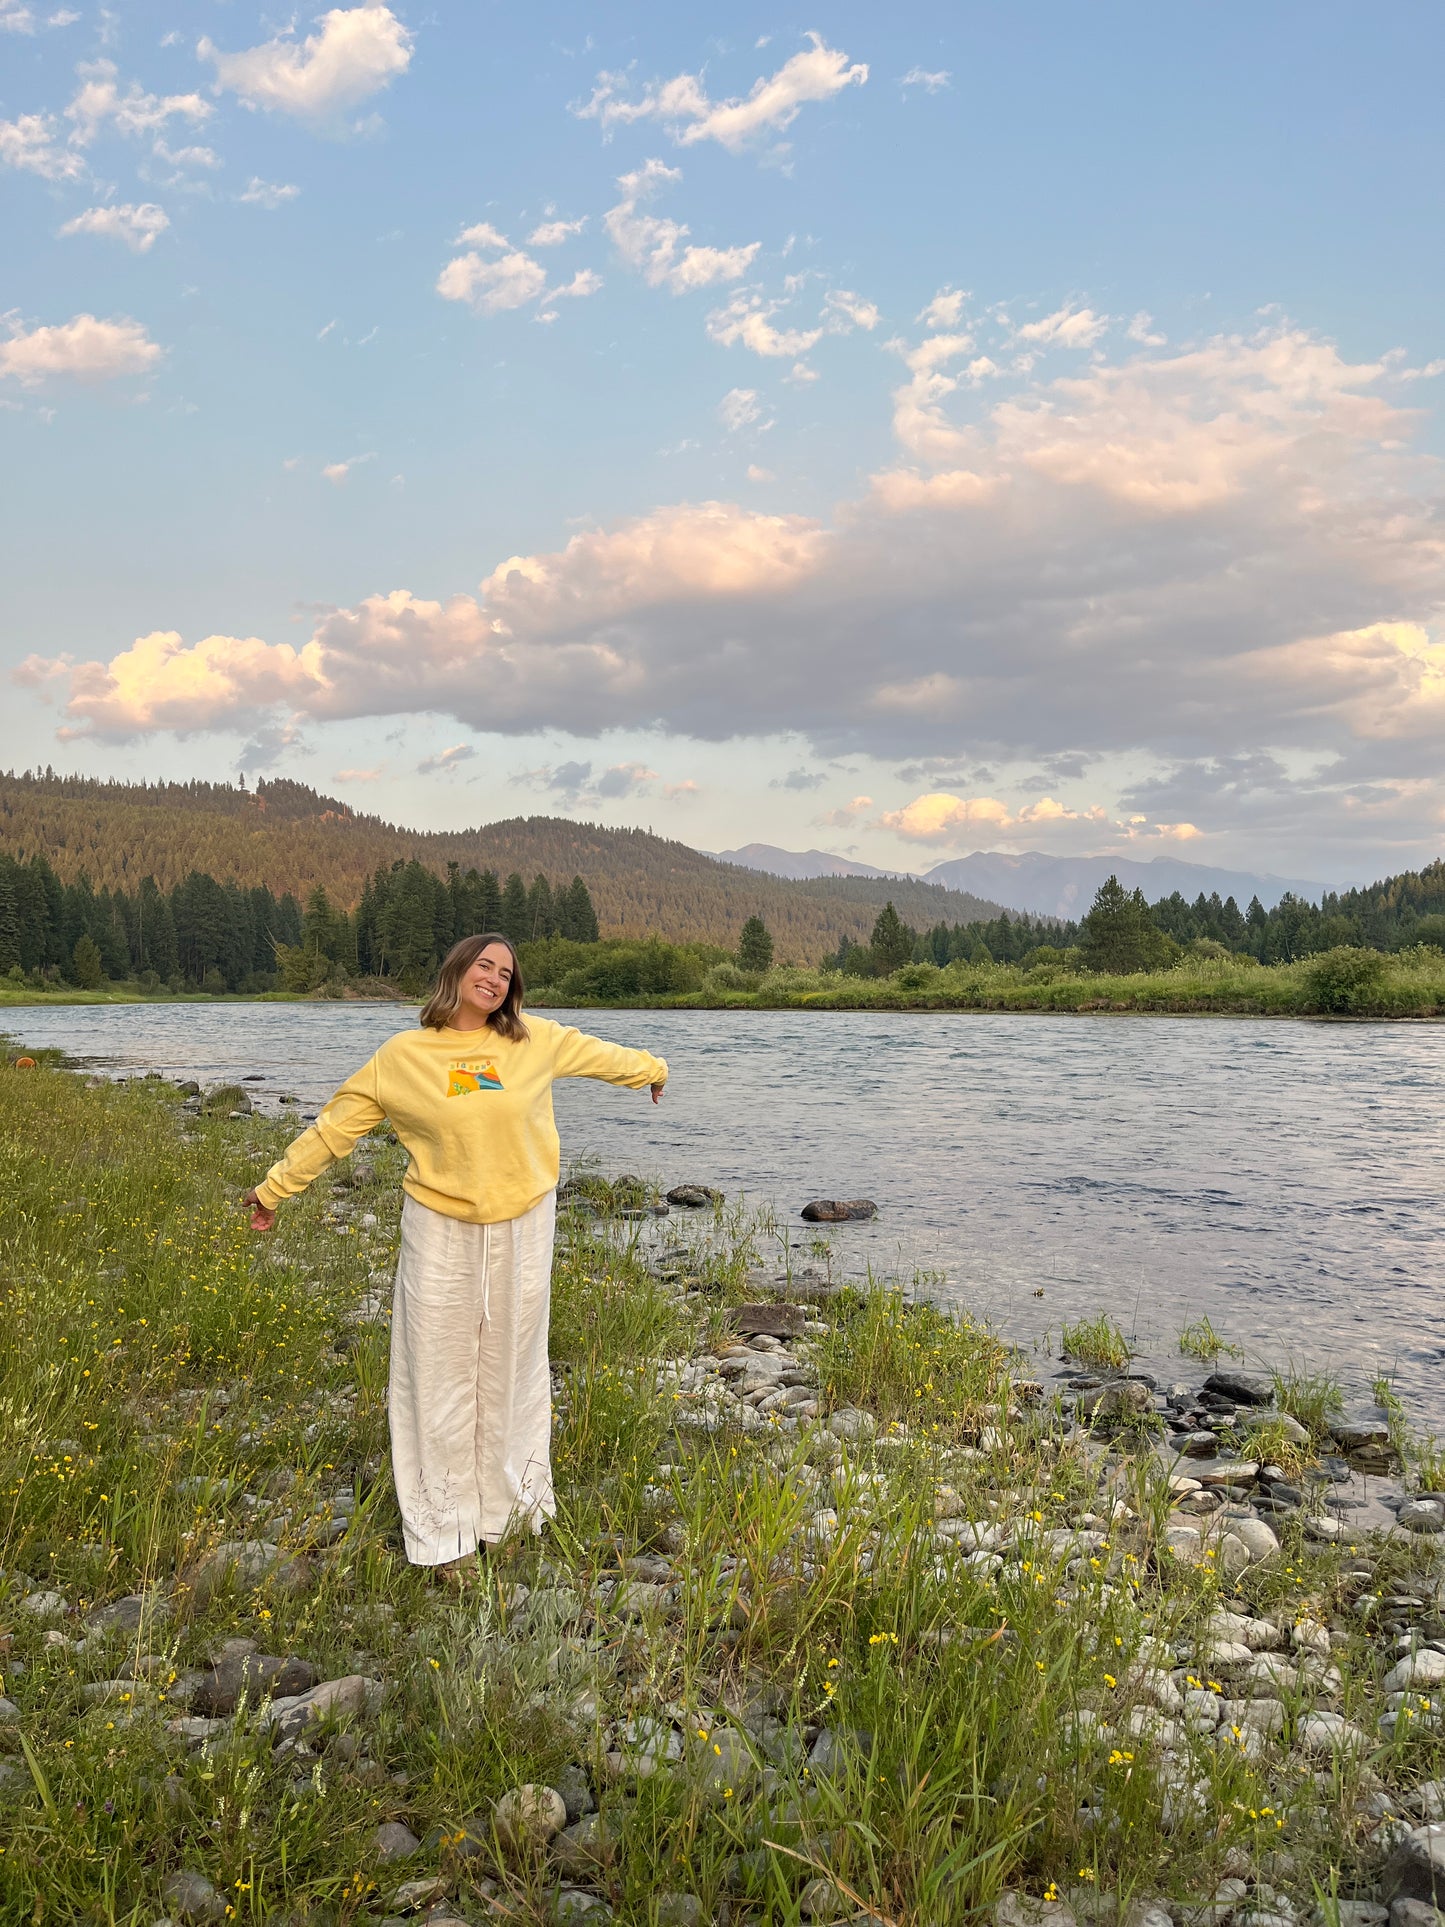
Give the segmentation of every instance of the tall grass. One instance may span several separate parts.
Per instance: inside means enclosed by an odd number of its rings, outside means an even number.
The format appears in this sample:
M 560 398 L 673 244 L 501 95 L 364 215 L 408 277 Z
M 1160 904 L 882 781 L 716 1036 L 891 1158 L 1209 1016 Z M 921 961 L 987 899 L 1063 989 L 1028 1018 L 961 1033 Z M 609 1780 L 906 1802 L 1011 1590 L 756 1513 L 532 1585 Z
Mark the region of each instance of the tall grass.
M 491 1832 L 491 1803 L 518 1783 L 589 1775 L 604 1834 L 591 1880 L 626 1926 L 653 1922 L 666 1889 L 760 1924 L 797 1920 L 802 1887 L 824 1867 L 853 1912 L 896 1923 L 964 1927 L 1003 1889 L 1196 1901 L 1233 1862 L 1285 1843 L 1303 1866 L 1368 1879 L 1371 1851 L 1347 1822 L 1362 1769 L 1344 1760 L 1327 1797 L 1285 1745 L 1256 1759 L 1198 1738 L 1174 1764 L 1127 1728 L 1145 1655 L 1192 1641 L 1211 1608 L 1326 1612 L 1348 1555 L 1289 1533 L 1281 1560 L 1232 1580 L 1166 1551 L 1167 1469 L 1146 1450 L 1112 1461 L 1014 1373 L 996 1336 L 880 1290 L 842 1294 L 795 1351 L 812 1365 L 824 1414 L 859 1405 L 877 1421 L 876 1441 L 709 1416 L 675 1391 L 676 1367 L 724 1339 L 721 1309 L 743 1293 L 751 1234 L 730 1211 L 712 1215 L 663 1268 L 635 1228 L 569 1219 L 553 1277 L 558 1521 L 542 1541 L 512 1540 L 460 1599 L 406 1565 L 386 1462 L 384 1305 L 377 1301 L 394 1259 L 400 1154 L 373 1146 L 374 1184 L 286 1205 L 271 1241 L 248 1233 L 237 1201 L 284 1140 L 285 1126 L 215 1117 L 185 1124 L 157 1088 L 92 1089 L 62 1071 L 0 1072 L 0 1629 L 15 1720 L 0 1724 L 0 1921 L 149 1923 L 164 1911 L 162 1881 L 183 1866 L 209 1877 L 237 1921 L 344 1924 L 383 1916 L 401 1880 L 435 1876 L 463 1915 L 540 1922 L 551 1913 L 556 1861 L 509 1857 Z M 169 1682 L 233 1637 L 387 1683 L 381 1709 L 289 1758 L 245 1707 L 194 1750 L 167 1730 Z M 265 1538 L 299 1564 L 256 1583 L 195 1590 L 199 1563 L 220 1542 Z M 662 1720 L 683 1754 L 648 1777 L 616 1776 L 607 1756 L 626 1720 Z M 1445 1769 L 1445 1743 L 1425 1734 L 1376 1749 L 1370 1770 L 1421 1779 Z M 91 1607 L 143 1590 L 163 1609 L 141 1634 L 84 1632 Z M 667 1560 L 673 1589 L 628 1609 L 608 1587 L 636 1559 Z M 85 1692 L 149 1655 L 158 1669 L 125 1699 L 92 1705 Z M 383 1864 L 375 1828 L 401 1818 L 424 1843 L 408 1861 Z M 712 1734 L 745 1718 L 754 1737 L 719 1777 Z M 1020 1557 L 973 1556 L 965 1525 L 1014 1535 Z M 1044 1537 L 1103 1517 L 1108 1535 L 1078 1547 Z M 20 1605 L 38 1589 L 63 1593 L 68 1606 L 49 1619 Z M 1374 1674 L 1366 1664 L 1342 1703 L 1362 1717 Z M 832 1756 L 807 1764 L 807 1748 L 826 1730 Z

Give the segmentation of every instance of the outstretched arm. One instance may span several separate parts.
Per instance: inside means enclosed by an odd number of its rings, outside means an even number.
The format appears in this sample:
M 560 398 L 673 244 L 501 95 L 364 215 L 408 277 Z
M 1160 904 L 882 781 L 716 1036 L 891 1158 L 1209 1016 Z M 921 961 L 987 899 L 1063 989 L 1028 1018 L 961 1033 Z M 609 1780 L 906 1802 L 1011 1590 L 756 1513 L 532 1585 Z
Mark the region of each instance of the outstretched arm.
M 569 1027 L 561 1033 L 554 1068 L 554 1077 L 588 1077 L 631 1089 L 651 1088 L 654 1102 L 658 1102 L 669 1075 L 666 1061 L 647 1052 L 632 1049 L 596 1038 Z
M 271 1229 L 279 1201 L 302 1194 L 332 1163 L 349 1154 L 358 1140 L 385 1120 L 386 1112 L 376 1097 L 376 1071 L 374 1058 L 335 1094 L 309 1129 L 296 1138 L 258 1186 L 247 1193 L 243 1202 L 252 1207 L 251 1227 L 261 1232 Z

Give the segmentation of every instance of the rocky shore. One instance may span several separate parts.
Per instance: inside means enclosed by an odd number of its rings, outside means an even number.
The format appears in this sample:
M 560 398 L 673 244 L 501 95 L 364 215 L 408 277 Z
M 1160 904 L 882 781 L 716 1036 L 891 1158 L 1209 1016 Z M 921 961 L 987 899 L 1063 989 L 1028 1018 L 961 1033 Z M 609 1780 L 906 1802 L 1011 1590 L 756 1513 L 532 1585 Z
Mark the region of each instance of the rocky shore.
M 882 1289 L 864 1293 L 806 1269 L 769 1270 L 754 1231 L 701 1183 L 653 1231 L 646 1200 L 594 1177 L 573 1186 L 563 1218 L 553 1319 L 559 1516 L 540 1537 L 509 1540 L 455 1593 L 405 1567 L 384 1461 L 382 1396 L 397 1153 L 379 1140 L 259 1249 L 206 1215 L 182 1262 L 196 1274 L 183 1345 L 162 1371 L 132 1317 L 156 1230 L 107 1217 L 95 1163 L 176 1139 L 183 1184 L 234 1187 L 259 1160 L 252 1120 L 177 1113 L 163 1093 L 70 1092 L 58 1106 L 79 1129 L 83 1102 L 110 1107 L 87 1141 L 86 1244 L 56 1244 L 64 1211 L 13 1250 L 14 1385 L 36 1369 L 22 1335 L 49 1304 L 48 1351 L 103 1320 L 96 1272 L 117 1264 L 130 1364 L 128 1409 L 87 1389 L 95 1363 L 7 1417 L 5 1471 L 13 1512 L 0 1556 L 0 1892 L 9 1918 L 99 1918 L 106 1891 L 129 1921 L 497 1921 L 705 1923 L 994 1920 L 998 1927 L 1445 1927 L 1445 1498 L 1393 1415 L 1292 1414 L 1287 1382 L 1222 1368 L 1169 1384 L 1073 1359 L 1042 1381 L 994 1335 Z M 277 1303 L 299 1316 L 260 1350 L 255 1335 Z

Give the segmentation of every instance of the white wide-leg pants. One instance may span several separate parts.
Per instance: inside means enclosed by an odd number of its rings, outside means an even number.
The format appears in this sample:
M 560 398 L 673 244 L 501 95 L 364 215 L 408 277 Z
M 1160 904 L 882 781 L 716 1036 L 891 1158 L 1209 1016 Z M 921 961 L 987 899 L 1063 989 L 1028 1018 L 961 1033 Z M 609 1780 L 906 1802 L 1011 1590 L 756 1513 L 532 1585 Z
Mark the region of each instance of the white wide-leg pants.
M 519 1519 L 529 1519 L 534 1531 L 555 1511 L 550 1459 L 551 1403 L 547 1346 L 556 1195 L 552 1193 L 520 1218 L 485 1226 L 452 1219 L 405 1197 L 390 1342 L 389 1416 L 394 1476 L 410 1561 L 431 1566 L 471 1554 L 482 1540 L 495 1544 Z

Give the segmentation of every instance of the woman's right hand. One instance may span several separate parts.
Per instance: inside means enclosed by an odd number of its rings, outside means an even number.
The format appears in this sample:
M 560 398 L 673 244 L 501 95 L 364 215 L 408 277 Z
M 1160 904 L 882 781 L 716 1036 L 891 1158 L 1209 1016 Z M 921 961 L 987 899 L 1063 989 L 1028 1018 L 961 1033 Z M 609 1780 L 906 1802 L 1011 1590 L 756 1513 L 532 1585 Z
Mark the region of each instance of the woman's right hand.
M 243 1205 L 251 1208 L 250 1224 L 252 1229 L 259 1232 L 267 1232 L 273 1227 L 276 1214 L 274 1209 L 266 1207 L 260 1200 L 256 1189 L 252 1188 L 245 1195 L 242 1201 Z

